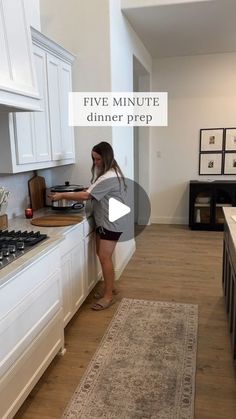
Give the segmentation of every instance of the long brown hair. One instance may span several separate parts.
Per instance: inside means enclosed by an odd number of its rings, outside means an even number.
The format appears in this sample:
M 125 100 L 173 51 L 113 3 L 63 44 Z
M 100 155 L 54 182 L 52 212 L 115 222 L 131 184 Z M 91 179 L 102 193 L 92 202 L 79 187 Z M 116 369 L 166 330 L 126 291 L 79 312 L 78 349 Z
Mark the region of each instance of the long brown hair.
M 95 165 L 94 160 L 92 155 L 93 162 L 92 169 L 91 167 L 92 177 L 92 183 L 95 179 L 96 180 L 110 169 L 114 169 L 115 172 L 119 180 L 121 177 L 125 185 L 124 176 L 117 162 L 114 157 L 114 153 L 113 149 L 109 143 L 104 141 L 103 141 L 96 145 L 92 148 L 92 152 L 95 152 L 101 156 L 102 160 L 102 166 L 101 170 L 97 176 L 96 177 L 95 169 Z

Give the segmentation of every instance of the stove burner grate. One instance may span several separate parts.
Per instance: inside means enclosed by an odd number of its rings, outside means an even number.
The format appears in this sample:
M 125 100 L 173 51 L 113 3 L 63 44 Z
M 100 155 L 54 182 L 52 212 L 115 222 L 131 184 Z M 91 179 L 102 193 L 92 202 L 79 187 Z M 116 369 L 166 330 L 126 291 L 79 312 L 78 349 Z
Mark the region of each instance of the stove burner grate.
M 0 269 L 4 268 L 7 265 L 12 262 L 16 259 L 32 249 L 32 248 L 40 242 L 48 238 L 49 237 L 45 234 L 40 233 L 40 231 L 35 232 L 33 231 L 19 231 L 11 230 L 13 231 L 4 230 L 0 230 Z

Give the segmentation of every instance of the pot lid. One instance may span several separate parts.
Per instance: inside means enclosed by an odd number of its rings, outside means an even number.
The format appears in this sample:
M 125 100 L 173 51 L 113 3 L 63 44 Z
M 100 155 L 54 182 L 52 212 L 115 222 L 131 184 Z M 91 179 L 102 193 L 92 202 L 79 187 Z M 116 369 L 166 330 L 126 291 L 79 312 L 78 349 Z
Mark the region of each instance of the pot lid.
M 66 181 L 64 185 L 58 185 L 51 187 L 51 191 L 54 192 L 73 192 L 80 191 L 84 190 L 84 186 L 82 185 L 70 185 L 69 181 Z

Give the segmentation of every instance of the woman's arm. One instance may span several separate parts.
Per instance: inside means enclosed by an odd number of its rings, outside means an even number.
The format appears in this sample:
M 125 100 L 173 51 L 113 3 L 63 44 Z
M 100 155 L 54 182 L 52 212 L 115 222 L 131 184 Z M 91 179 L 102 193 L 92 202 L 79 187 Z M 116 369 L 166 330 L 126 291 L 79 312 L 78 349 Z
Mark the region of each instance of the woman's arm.
M 48 198 L 52 201 L 57 201 L 62 199 L 80 201 L 85 201 L 90 199 L 93 197 L 86 191 L 82 191 L 78 192 L 58 192 L 48 195 Z

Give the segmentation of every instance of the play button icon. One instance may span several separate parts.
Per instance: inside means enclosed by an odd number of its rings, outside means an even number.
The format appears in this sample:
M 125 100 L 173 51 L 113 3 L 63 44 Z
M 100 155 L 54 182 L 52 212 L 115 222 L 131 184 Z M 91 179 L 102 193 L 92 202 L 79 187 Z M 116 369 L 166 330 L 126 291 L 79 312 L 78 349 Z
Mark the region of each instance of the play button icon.
M 130 213 L 131 209 L 130 207 L 124 204 L 118 200 L 114 198 L 110 198 L 109 201 L 109 221 L 112 222 L 116 221 L 117 220 Z
M 119 239 L 119 242 L 125 242 L 131 240 L 143 231 L 145 227 L 149 225 L 151 206 L 148 196 L 144 189 L 136 182 L 128 178 L 118 179 L 117 176 L 113 176 L 98 182 L 91 191 L 92 200 L 86 200 L 86 205 L 85 209 L 87 217 L 91 222 L 91 214 L 92 216 L 96 227 L 102 227 L 110 231 L 120 232 L 122 233 Z

